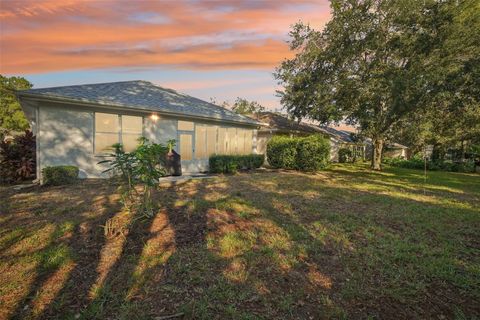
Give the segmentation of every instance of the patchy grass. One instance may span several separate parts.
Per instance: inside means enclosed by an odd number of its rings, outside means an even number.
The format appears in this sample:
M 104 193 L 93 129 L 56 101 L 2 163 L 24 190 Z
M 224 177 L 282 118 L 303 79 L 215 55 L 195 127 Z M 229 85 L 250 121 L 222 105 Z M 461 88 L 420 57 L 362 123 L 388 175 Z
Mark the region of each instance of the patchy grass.
M 159 207 L 157 215 L 151 220 L 136 220 L 130 213 L 121 211 L 115 188 L 104 181 L 85 181 L 73 186 L 41 188 L 16 193 L 7 188 L 0 189 L 0 318 L 29 319 L 148 319 L 182 312 L 185 319 L 272 319 L 383 318 L 387 319 L 438 318 L 471 319 L 480 317 L 480 176 L 472 174 L 430 172 L 426 182 L 421 171 L 388 167 L 384 172 L 372 172 L 364 165 L 335 165 L 329 170 L 313 175 L 285 171 L 244 174 L 192 181 L 160 189 L 156 196 Z M 104 234 L 104 225 L 111 226 L 110 233 Z

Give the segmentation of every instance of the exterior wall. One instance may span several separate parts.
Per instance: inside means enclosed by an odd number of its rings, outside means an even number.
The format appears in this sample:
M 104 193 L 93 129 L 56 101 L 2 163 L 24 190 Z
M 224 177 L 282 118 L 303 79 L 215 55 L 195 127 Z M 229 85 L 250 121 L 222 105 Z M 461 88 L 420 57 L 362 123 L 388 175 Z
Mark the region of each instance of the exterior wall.
M 105 158 L 94 155 L 93 151 L 94 121 L 94 113 L 90 111 L 75 111 L 57 107 L 43 106 L 39 108 L 38 117 L 38 126 L 37 137 L 39 170 L 47 166 L 68 165 L 73 165 L 79 168 L 79 176 L 82 178 L 94 178 L 102 176 L 102 172 L 106 168 L 96 164 Z
M 395 158 L 402 158 L 406 159 L 407 157 L 407 150 L 403 148 L 398 148 L 390 149 L 386 148 L 383 155 L 384 157 Z
M 194 120 L 159 116 L 154 120 L 150 113 L 124 112 L 117 110 L 98 108 L 92 108 L 50 103 L 44 103 L 22 102 L 22 106 L 26 112 L 37 137 L 37 166 L 38 178 L 41 178 L 41 170 L 47 166 L 68 165 L 73 165 L 79 168 L 81 178 L 102 178 L 108 176 L 101 172 L 106 169 L 106 165 L 99 165 L 98 162 L 104 160 L 106 156 L 94 154 L 95 118 L 95 112 L 104 112 L 123 115 L 143 116 L 143 135 L 153 142 L 166 144 L 168 140 L 174 139 L 178 142 L 175 150 L 179 153 L 179 142 L 178 120 L 191 121 L 198 125 L 214 125 L 218 127 L 250 129 L 253 131 L 252 138 L 252 153 L 256 148 L 256 131 L 251 127 L 246 127 L 223 124 L 218 122 L 198 121 Z M 204 172 L 208 170 L 208 158 L 199 159 L 195 158 L 189 161 L 182 161 L 182 170 L 186 173 Z M 195 148 L 195 126 L 192 135 L 193 155 Z
M 330 138 L 330 147 L 331 145 L 330 154 L 330 161 L 333 162 L 338 162 L 339 160 L 338 154 L 339 150 L 341 147 L 341 143 L 335 139 L 334 138 Z

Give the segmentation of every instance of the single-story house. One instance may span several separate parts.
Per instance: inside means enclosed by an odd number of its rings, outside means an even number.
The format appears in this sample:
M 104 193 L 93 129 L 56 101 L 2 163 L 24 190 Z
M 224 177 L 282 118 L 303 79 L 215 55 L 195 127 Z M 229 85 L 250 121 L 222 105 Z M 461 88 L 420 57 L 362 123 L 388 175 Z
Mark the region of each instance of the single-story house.
M 407 159 L 409 155 L 408 154 L 408 147 L 398 143 L 388 143 L 385 147 L 383 151 L 383 155 L 384 157 L 395 158 L 400 158 Z
M 18 91 L 17 95 L 37 140 L 37 175 L 41 180 L 41 170 L 47 166 L 66 165 L 78 166 L 82 178 L 92 178 L 105 177 L 101 172 L 107 168 L 98 164 L 109 152 L 109 147 L 115 143 L 122 143 L 127 151 L 134 150 L 139 137 L 144 136 L 154 142 L 165 143 L 171 139 L 175 139 L 177 144 L 175 150 L 181 155 L 183 172 L 195 173 L 208 170 L 208 157 L 213 154 L 247 154 L 256 153 L 257 121 L 208 102 L 158 86 L 146 81 L 119 82 L 66 86 Z
M 366 143 L 355 141 L 355 140 L 351 132 L 340 130 L 327 126 L 319 126 L 304 122 L 295 121 L 282 114 L 273 112 L 261 112 L 252 116 L 254 119 L 262 123 L 262 125 L 257 134 L 257 151 L 266 155 L 267 143 L 274 135 L 305 136 L 313 134 L 322 134 L 330 139 L 331 153 L 330 155 L 331 161 L 338 161 L 338 151 L 340 148 L 349 147 L 354 149 L 356 153 L 364 157 L 366 148 L 367 147 Z

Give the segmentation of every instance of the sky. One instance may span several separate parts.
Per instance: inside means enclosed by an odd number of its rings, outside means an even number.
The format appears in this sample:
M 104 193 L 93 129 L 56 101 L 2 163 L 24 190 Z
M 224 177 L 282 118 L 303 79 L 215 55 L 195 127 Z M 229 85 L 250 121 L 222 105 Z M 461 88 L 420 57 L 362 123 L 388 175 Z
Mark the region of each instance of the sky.
M 280 89 L 272 74 L 281 61 L 292 56 L 287 43 L 290 26 L 301 20 L 320 30 L 331 16 L 328 0 L 301 0 L 209 1 L 191 0 L 185 1 L 165 0 L 161 1 L 139 0 L 135 1 L 87 0 L 0 0 L 0 73 L 9 76 L 23 76 L 33 83 L 34 88 L 79 84 L 134 80 L 146 80 L 208 101 L 212 98 L 218 102 L 227 101 L 232 102 L 238 97 L 254 100 L 272 110 L 280 110 L 281 106 L 275 90 Z

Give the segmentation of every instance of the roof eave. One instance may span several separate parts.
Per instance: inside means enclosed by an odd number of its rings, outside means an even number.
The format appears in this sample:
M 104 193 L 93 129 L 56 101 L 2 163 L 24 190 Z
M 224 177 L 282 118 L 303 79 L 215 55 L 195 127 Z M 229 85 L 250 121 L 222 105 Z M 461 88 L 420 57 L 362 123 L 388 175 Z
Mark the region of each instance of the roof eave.
M 126 109 L 130 111 L 139 112 L 153 112 L 157 113 L 161 115 L 174 116 L 178 116 L 195 119 L 208 120 L 218 122 L 224 122 L 232 124 L 238 124 L 257 127 L 261 127 L 261 123 L 252 119 L 253 122 L 245 121 L 238 121 L 225 119 L 221 118 L 201 116 L 193 114 L 170 112 L 166 111 L 162 111 L 145 107 L 132 108 L 127 105 L 117 104 L 111 104 L 97 103 L 89 101 L 85 101 L 60 97 L 55 97 L 43 95 L 27 93 L 27 92 L 16 91 L 15 94 L 19 100 L 23 98 L 40 101 L 44 101 L 69 104 L 86 106 L 95 107 L 101 107 L 117 109 Z

